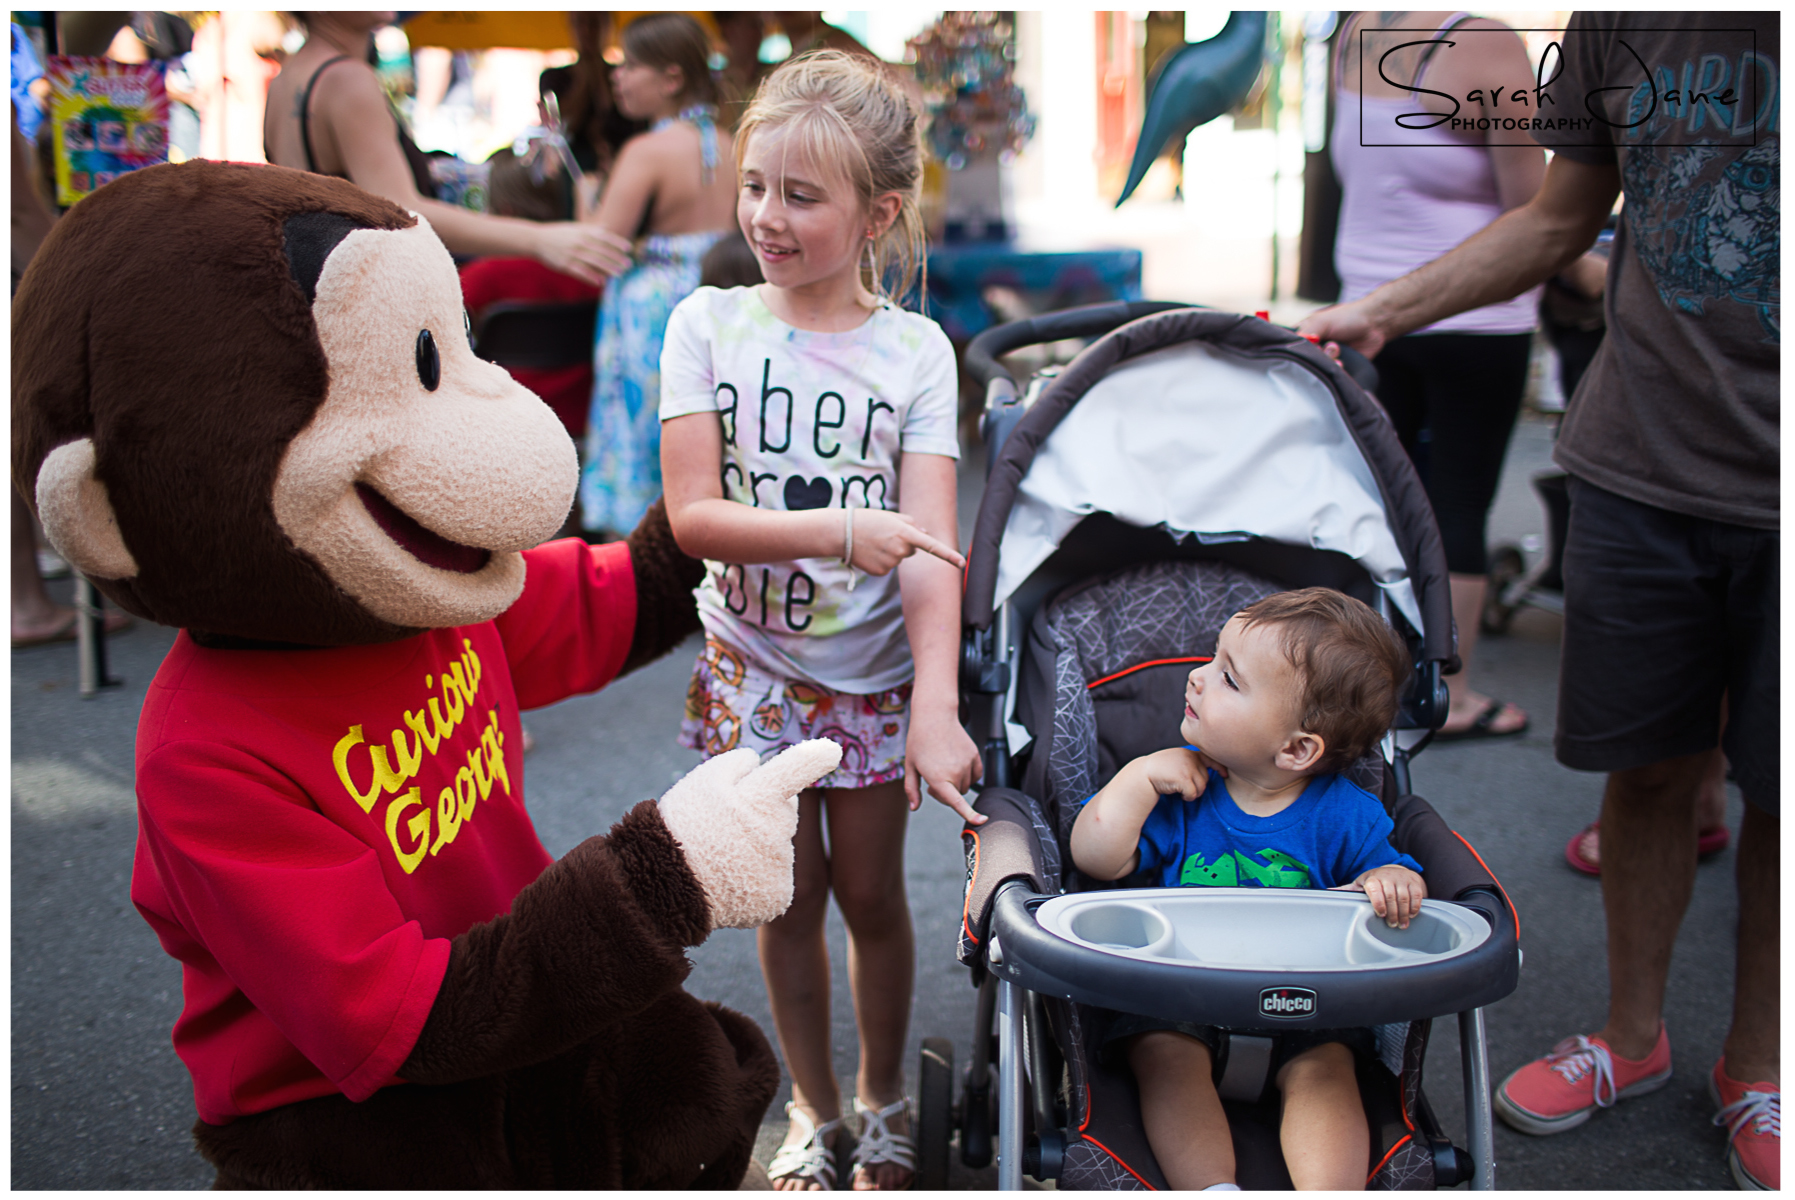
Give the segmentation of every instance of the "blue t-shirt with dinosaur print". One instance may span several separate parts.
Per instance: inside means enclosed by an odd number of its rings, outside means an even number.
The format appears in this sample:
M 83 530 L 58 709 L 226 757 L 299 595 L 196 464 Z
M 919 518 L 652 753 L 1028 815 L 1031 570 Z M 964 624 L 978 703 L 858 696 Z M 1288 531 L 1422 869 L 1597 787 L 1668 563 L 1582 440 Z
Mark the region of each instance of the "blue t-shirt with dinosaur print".
M 1338 775 L 1316 775 L 1299 798 L 1274 816 L 1259 818 L 1242 811 L 1228 793 L 1225 779 L 1212 769 L 1204 795 L 1188 803 L 1176 794 L 1162 796 L 1142 827 L 1139 869 L 1158 873 L 1161 886 L 1214 886 L 1328 888 L 1350 883 L 1366 870 L 1394 863 L 1421 872 L 1421 864 L 1396 851 L 1388 840 L 1394 825 L 1375 796 Z

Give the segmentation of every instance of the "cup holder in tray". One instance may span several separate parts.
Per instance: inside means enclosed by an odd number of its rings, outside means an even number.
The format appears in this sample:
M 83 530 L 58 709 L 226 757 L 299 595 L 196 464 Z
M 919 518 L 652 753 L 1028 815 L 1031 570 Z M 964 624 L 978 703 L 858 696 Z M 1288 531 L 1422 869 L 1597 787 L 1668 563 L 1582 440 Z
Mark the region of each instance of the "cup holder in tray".
M 1378 918 L 1363 894 L 1314 890 L 1205 888 L 1201 889 L 1135 889 L 1054 897 L 1036 910 L 1037 921 L 1045 931 L 1097 951 L 1153 961 L 1226 968 L 1318 971 L 1382 969 L 1450 959 L 1469 952 L 1489 938 L 1490 929 L 1479 915 L 1458 905 L 1428 899 L 1407 929 L 1391 928 Z

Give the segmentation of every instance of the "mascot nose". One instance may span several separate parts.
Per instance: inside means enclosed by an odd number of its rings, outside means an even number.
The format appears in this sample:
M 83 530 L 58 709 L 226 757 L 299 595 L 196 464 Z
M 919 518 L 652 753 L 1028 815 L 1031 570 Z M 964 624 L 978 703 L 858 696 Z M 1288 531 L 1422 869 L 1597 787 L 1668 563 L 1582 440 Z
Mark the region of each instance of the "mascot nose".
M 457 354 L 428 401 L 406 406 L 405 428 L 395 450 L 379 456 L 360 477 L 406 517 L 450 542 L 499 553 L 527 549 L 553 536 L 567 516 L 578 480 L 577 455 L 559 419 L 544 403 L 497 366 L 482 362 L 457 362 Z

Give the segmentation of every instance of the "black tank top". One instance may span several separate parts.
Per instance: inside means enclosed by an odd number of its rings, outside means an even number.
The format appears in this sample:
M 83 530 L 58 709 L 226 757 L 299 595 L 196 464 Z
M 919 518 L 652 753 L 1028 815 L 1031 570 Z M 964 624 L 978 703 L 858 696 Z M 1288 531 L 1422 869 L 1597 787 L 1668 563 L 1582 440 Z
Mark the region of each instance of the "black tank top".
M 311 95 L 320 76 L 332 65 L 350 58 L 346 55 L 338 55 L 321 64 L 307 82 L 300 98 L 299 117 L 306 170 L 313 173 L 328 174 L 347 179 L 346 175 L 339 173 L 326 173 L 318 170 L 309 125 Z M 399 144 L 414 178 L 414 183 L 421 196 L 437 198 L 436 187 L 429 168 L 430 157 L 417 147 L 395 114 Z

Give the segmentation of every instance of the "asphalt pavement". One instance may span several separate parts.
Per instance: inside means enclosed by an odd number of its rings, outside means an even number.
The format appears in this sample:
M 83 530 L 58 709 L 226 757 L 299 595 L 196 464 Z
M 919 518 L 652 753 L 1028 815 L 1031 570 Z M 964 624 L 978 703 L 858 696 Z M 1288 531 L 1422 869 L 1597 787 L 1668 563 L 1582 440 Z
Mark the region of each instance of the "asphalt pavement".
M 168 1039 L 180 1002 L 180 974 L 128 900 L 135 831 L 131 748 L 144 689 L 173 638 L 169 630 L 141 624 L 110 641 L 113 666 L 125 686 L 81 701 L 72 644 L 14 652 L 12 662 L 12 1187 L 27 1189 L 182 1189 L 210 1187 L 213 1172 L 193 1151 L 191 1084 Z M 1478 848 L 1520 906 L 1525 960 L 1519 990 L 1487 1013 L 1491 1071 L 1497 1080 L 1571 1033 L 1591 1031 L 1603 1022 L 1606 993 L 1600 886 L 1564 865 L 1563 843 L 1597 812 L 1602 778 L 1561 769 L 1551 755 L 1559 625 L 1546 611 L 1524 610 L 1508 636 L 1482 642 L 1475 679 L 1482 690 L 1517 702 L 1532 715 L 1532 729 L 1521 738 L 1435 746 L 1416 761 L 1414 785 Z M 1702 866 L 1674 958 L 1666 1014 L 1677 1065 L 1670 1087 L 1603 1113 L 1579 1130 L 1540 1140 L 1497 1127 L 1498 1185 L 1526 1189 L 1717 1189 L 1730 1187 L 1703 1082 L 1724 1038 L 1730 1005 L 1735 904 L 1730 850 Z M 610 688 L 526 716 L 538 746 L 526 761 L 526 796 L 545 844 L 556 855 L 609 826 L 636 802 L 659 793 L 698 759 L 674 742 L 695 643 Z M 906 844 L 909 892 L 918 932 L 916 999 L 907 1058 L 913 1088 L 920 1038 L 949 1036 L 962 1063 L 972 1036 L 974 994 L 952 956 L 962 878 L 957 819 L 931 800 L 911 823 Z M 694 952 L 689 991 L 730 1005 L 772 1028 L 751 933 L 721 930 Z M 1492 543 L 1540 537 L 1544 518 L 1526 478 L 1547 463 L 1550 427 L 1528 418 L 1517 429 L 1491 528 Z M 1450 1130 L 1463 1130 L 1455 1022 L 1437 1021 L 1425 1089 Z M 831 914 L 830 945 L 837 967 L 833 1017 L 837 1072 L 851 1096 L 854 1042 L 840 917 Z M 785 1131 L 784 1088 L 762 1127 L 763 1163 Z M 995 1173 L 959 1170 L 955 1187 L 993 1188 Z M 976 496 L 977 472 L 970 456 L 962 490 L 964 524 Z M 1740 804 L 1733 794 L 1728 819 L 1736 831 Z

